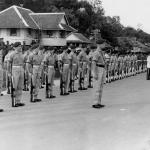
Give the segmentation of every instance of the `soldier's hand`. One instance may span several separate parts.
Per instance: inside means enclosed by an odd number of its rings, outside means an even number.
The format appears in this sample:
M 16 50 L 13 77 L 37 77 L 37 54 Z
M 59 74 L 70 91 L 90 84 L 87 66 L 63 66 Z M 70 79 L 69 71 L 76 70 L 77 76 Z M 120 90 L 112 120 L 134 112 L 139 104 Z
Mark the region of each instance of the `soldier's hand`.
M 94 74 L 93 73 L 93 78 L 96 80 L 98 80 L 98 75 Z
M 29 73 L 29 76 L 32 77 L 32 73 Z

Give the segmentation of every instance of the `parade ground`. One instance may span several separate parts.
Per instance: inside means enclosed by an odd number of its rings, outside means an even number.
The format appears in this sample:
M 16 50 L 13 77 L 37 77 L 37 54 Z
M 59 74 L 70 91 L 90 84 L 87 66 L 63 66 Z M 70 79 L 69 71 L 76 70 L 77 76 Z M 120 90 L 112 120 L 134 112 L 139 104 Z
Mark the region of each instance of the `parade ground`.
M 58 98 L 51 100 L 45 98 L 45 93 L 44 89 L 40 90 L 40 94 L 39 96 L 43 101 L 39 103 L 30 104 L 29 99 L 29 92 L 24 92 L 23 97 L 23 101 L 27 106 L 16 108 L 12 108 L 10 95 L 6 95 L 0 98 L 0 106 L 4 109 L 4 113 L 0 113 L 0 150 L 149 150 L 150 148 L 150 81 L 146 80 L 146 74 L 144 73 L 139 75 L 110 83 L 105 85 L 102 104 L 106 105 L 106 107 L 99 109 L 92 108 L 92 89 L 85 91 L 75 93 L 68 96 L 59 96 L 59 84 L 57 80 L 55 83 L 55 94 Z

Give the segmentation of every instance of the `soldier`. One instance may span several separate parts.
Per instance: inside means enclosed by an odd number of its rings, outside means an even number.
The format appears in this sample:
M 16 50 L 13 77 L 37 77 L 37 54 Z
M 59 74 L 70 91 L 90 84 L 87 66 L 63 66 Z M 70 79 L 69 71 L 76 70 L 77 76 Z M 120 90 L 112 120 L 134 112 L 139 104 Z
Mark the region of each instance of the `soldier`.
M 110 58 L 110 64 L 111 68 L 110 66 L 111 70 L 111 81 L 114 81 L 114 74 L 115 76 L 114 65 L 115 67 L 114 58 L 115 54 L 113 52 Z
M 85 86 L 85 80 L 87 68 L 87 61 L 86 46 L 84 45 L 82 45 L 81 51 L 78 56 L 78 65 L 79 69 L 78 67 L 78 72 L 79 76 L 78 74 L 79 78 L 79 86 L 78 90 L 87 90 L 87 88 Z
M 109 83 L 110 81 L 110 64 L 109 66 L 110 62 L 110 57 L 109 52 L 107 53 L 105 53 L 106 67 L 106 82 Z
M 0 96 L 3 96 L 2 92 L 3 84 L 3 48 L 5 47 L 1 46 L 0 47 Z
M 93 88 L 92 81 L 93 78 L 92 73 L 92 64 L 93 54 L 96 49 L 96 45 L 93 44 L 93 46 L 92 44 L 90 48 L 91 50 L 88 55 L 88 71 L 87 76 L 88 88 Z
M 54 48 L 49 48 L 48 50 L 50 51 L 45 56 L 43 60 L 43 65 L 45 66 L 44 71 L 46 75 L 46 98 L 54 98 L 57 97 L 53 95 L 53 87 L 54 83 L 55 71 L 55 66 L 57 59 L 55 54 L 54 53 Z
M 23 70 L 24 62 L 24 57 L 22 51 L 21 43 L 20 42 L 16 42 L 13 46 L 15 50 L 15 52 L 10 55 L 9 60 L 8 67 L 8 69 L 9 67 L 8 72 L 11 76 L 12 81 L 11 85 L 12 83 L 12 107 L 17 107 L 26 105 L 23 103 L 21 103 L 22 94 L 24 79 L 24 68 Z
M 24 61 L 25 59 L 24 68 L 24 89 L 22 90 L 26 91 L 29 91 L 29 73 L 27 67 L 28 59 L 31 49 L 30 47 L 24 54 Z
M 93 69 L 94 85 L 94 92 L 93 90 L 94 98 L 94 103 L 92 107 L 95 108 L 100 108 L 105 106 L 101 104 L 102 94 L 103 90 L 103 86 L 105 79 L 105 61 L 103 53 L 100 48 L 99 46 L 98 46 L 96 51 L 93 54 Z
M 42 60 L 40 56 L 38 55 L 39 51 L 39 44 L 35 44 L 30 48 L 33 50 L 33 54 L 31 51 L 31 55 L 30 53 L 28 60 L 28 65 L 27 63 L 28 67 L 27 66 L 28 70 L 31 80 L 31 89 L 30 94 L 31 92 L 31 97 L 30 101 L 34 103 L 35 102 L 39 102 L 42 100 L 38 98 L 38 96 L 40 85 L 41 69 L 41 64 Z
M 67 46 L 65 46 L 61 49 L 63 50 L 62 54 L 60 54 L 59 59 L 59 68 L 61 76 L 61 83 L 60 88 L 61 90 L 60 95 L 69 95 L 69 91 L 68 93 L 69 87 L 69 83 L 70 77 L 69 70 L 70 72 L 69 68 L 70 64 L 69 54 L 68 53 L 67 54 L 68 50 Z M 65 91 L 62 91 L 62 87 L 64 90 Z
M 40 88 L 45 88 L 43 86 L 45 78 L 44 80 L 44 73 L 42 65 L 41 64 L 41 68 L 39 69 L 41 69 L 40 82 Z M 44 53 L 44 48 L 45 47 L 41 46 L 39 48 L 39 53 L 38 54 L 41 58 L 41 60 L 43 60 L 45 56 Z
M 69 86 L 70 90 L 69 92 L 73 93 L 74 92 L 78 92 L 76 91 L 74 85 L 75 87 L 75 77 L 78 63 L 77 56 L 75 52 L 75 46 L 71 46 L 70 49 L 71 47 L 71 51 L 69 55 L 70 61 L 70 82 Z
M 10 46 L 6 49 L 8 49 L 8 53 L 6 55 L 4 59 L 4 68 L 6 72 L 6 84 L 7 90 L 7 94 L 10 94 L 11 92 L 11 78 L 8 74 L 8 65 L 9 61 L 8 61 L 11 54 L 14 53 L 14 48 L 11 46 Z

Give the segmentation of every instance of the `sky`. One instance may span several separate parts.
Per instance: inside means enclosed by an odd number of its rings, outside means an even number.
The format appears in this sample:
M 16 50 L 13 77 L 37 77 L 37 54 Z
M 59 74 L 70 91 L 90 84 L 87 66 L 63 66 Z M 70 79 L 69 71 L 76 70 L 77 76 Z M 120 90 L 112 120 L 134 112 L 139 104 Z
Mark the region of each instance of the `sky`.
M 102 5 L 105 11 L 105 15 L 108 16 L 120 16 L 121 22 L 124 26 L 129 26 L 133 27 L 137 29 L 139 27 L 146 32 L 150 34 L 150 0 L 100 0 L 102 1 Z M 87 0 L 89 1 L 91 0 Z

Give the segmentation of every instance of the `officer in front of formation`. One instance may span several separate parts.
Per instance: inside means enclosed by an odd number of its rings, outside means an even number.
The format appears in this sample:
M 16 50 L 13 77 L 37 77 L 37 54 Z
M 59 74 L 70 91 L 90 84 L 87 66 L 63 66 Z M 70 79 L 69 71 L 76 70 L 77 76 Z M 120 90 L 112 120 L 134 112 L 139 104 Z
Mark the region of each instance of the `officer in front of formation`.
M 11 54 L 8 60 L 9 64 L 8 62 L 8 73 L 11 77 L 12 81 L 11 85 L 12 83 L 12 106 L 15 107 L 23 106 L 26 104 L 22 103 L 21 104 L 22 93 L 24 81 L 24 68 L 23 70 L 24 64 L 24 57 L 22 51 L 22 47 L 20 42 L 15 42 L 13 46 L 15 50 L 15 52 Z
M 105 75 L 105 58 L 103 53 L 101 49 L 99 44 L 97 44 L 97 48 L 95 52 L 93 54 L 93 72 L 92 70 L 93 74 L 94 82 L 93 94 L 94 104 L 91 106 L 94 108 L 101 108 L 105 106 L 101 104 L 102 95 L 103 91 L 103 87 L 105 80 L 106 76 Z
M 46 73 L 46 98 L 54 98 L 57 97 L 53 95 L 53 87 L 54 83 L 55 71 L 55 67 L 57 60 L 57 58 L 55 54 L 54 53 L 54 47 L 50 47 L 49 49 L 48 47 L 48 52 L 45 56 L 42 63 L 44 70 L 45 75 Z
M 36 102 L 40 102 L 42 100 L 38 98 L 38 96 L 40 85 L 41 69 L 41 65 L 42 59 L 39 54 L 39 44 L 35 44 L 30 48 L 34 51 L 29 55 L 27 66 L 28 65 L 27 69 L 28 68 L 29 75 L 31 79 L 31 92 L 30 90 L 31 95 L 31 99 L 30 101 L 34 103 Z

